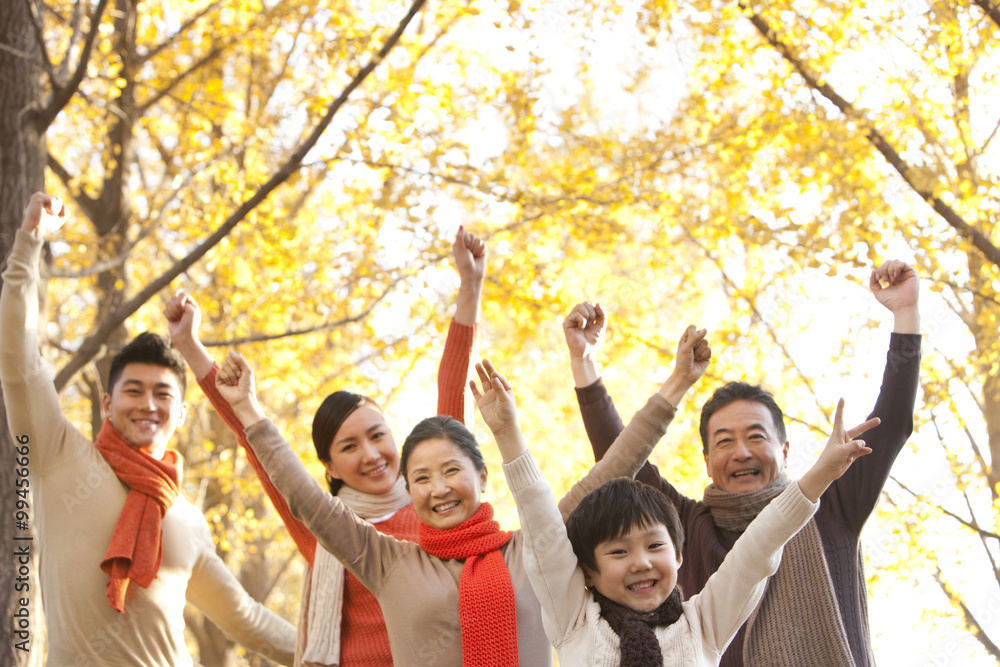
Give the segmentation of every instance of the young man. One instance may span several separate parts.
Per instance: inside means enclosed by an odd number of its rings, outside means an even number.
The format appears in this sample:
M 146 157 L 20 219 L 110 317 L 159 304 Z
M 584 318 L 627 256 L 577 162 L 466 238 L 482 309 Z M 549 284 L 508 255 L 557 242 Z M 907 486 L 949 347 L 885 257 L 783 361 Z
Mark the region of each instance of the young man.
M 49 641 L 47 665 L 193 665 L 185 645 L 183 610 L 189 600 L 239 643 L 282 664 L 292 665 L 296 629 L 252 599 L 218 557 L 205 517 L 178 492 L 182 473 L 178 455 L 166 447 L 186 414 L 184 363 L 162 338 L 147 332 L 125 347 L 113 362 L 103 407 L 107 420 L 93 443 L 64 418 L 51 377 L 43 365 L 37 345 L 39 257 L 46 232 L 58 227 L 69 216 L 60 199 L 38 192 L 30 199 L 5 272 L 0 304 L 0 375 L 12 435 L 27 447 L 34 514 L 42 554 L 40 574 Z
M 913 268 L 900 261 L 889 261 L 871 272 L 870 286 L 877 300 L 893 313 L 894 325 L 880 395 L 870 416 L 880 418 L 882 423 L 864 436 L 872 452 L 829 487 L 813 520 L 786 546 L 784 559 L 755 613 L 737 635 L 722 659 L 723 667 L 748 665 L 791 666 L 810 665 L 865 667 L 874 664 L 867 616 L 867 596 L 859 536 L 879 497 L 894 460 L 911 432 L 920 358 L 918 294 L 920 281 Z M 635 478 L 662 490 L 678 508 L 687 537 L 678 582 L 687 597 L 699 592 L 758 513 L 790 483 L 784 470 L 789 447 L 781 411 L 766 390 L 741 383 L 731 383 L 718 390 L 702 411 L 701 428 L 707 471 L 712 480 L 701 501 L 685 497 L 649 463 Z M 584 303 L 576 306 L 563 323 L 583 419 L 597 459 L 601 459 L 623 425 L 598 373 L 594 354 L 607 321 L 601 306 Z

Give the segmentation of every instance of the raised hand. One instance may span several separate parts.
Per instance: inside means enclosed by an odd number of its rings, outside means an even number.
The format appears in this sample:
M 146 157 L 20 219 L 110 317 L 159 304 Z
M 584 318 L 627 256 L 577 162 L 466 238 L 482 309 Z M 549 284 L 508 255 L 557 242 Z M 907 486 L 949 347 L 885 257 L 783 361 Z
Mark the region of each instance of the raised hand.
M 483 387 L 481 392 L 477 386 L 475 380 L 470 381 L 470 388 L 485 422 L 493 434 L 504 462 L 513 461 L 526 451 L 526 446 L 517 421 L 517 412 L 514 394 L 511 386 L 495 369 L 489 361 L 484 359 L 481 363 L 476 363 L 476 370 Z
M 711 358 L 711 349 L 707 341 L 707 329 L 697 330 L 694 325 L 689 325 L 679 339 L 674 368 L 671 374 L 658 391 L 660 395 L 674 406 L 679 407 L 681 399 L 692 386 L 705 373 Z
M 468 326 L 472 326 L 478 323 L 480 318 L 482 294 L 486 271 L 486 243 L 461 227 L 455 237 L 452 250 L 461 281 L 458 294 L 454 319 L 456 323 Z
M 484 241 L 460 227 L 453 244 L 453 254 L 462 284 L 481 287 L 484 281 L 486 272 L 486 253 L 487 247 Z
M 848 430 L 844 428 L 843 419 L 844 399 L 840 399 L 836 409 L 833 429 L 827 444 L 814 465 L 799 481 L 799 485 L 806 497 L 815 502 L 831 483 L 842 476 L 857 459 L 873 452 L 858 436 L 880 424 L 880 418 L 873 418 Z
M 893 313 L 905 308 L 917 307 L 919 294 L 919 277 L 915 269 L 907 263 L 897 260 L 889 260 L 873 270 L 870 278 L 869 285 L 874 295 L 879 302 Z
M 484 359 L 481 363 L 476 363 L 476 370 L 483 387 L 481 392 L 477 386 L 475 380 L 470 381 L 470 388 L 485 422 L 494 434 L 516 424 L 517 420 L 515 397 L 511 386 L 495 369 L 489 361 Z
M 243 357 L 238 353 L 231 350 L 216 375 L 216 386 L 220 394 L 232 407 L 236 415 L 245 427 L 262 420 L 264 416 L 256 397 L 253 372 Z
M 201 313 L 197 302 L 183 290 L 178 290 L 174 297 L 170 298 L 162 311 L 168 322 L 168 331 L 172 341 L 176 344 L 182 341 L 198 341 L 198 332 L 201 321 Z
M 673 373 L 693 385 L 705 372 L 711 359 L 711 349 L 706 338 L 707 334 L 707 329 L 696 330 L 695 325 L 689 325 L 678 342 L 677 353 Z
M 564 334 L 571 358 L 580 359 L 587 357 L 593 357 L 599 347 L 607 325 L 608 318 L 607 314 L 599 303 L 581 302 L 574 307 L 564 320 L 563 325 Z
M 39 238 L 45 239 L 60 229 L 70 216 L 67 208 L 60 198 L 41 192 L 36 192 L 32 196 L 25 209 L 21 230 L 30 233 Z

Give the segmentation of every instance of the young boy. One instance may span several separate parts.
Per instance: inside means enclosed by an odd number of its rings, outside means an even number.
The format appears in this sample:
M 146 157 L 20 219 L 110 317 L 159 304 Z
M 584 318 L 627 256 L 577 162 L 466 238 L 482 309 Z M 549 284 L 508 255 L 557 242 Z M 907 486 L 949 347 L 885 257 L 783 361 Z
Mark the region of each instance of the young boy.
M 516 501 L 526 544 L 526 571 L 542 607 L 544 631 L 558 652 L 561 665 L 644 666 L 655 664 L 718 665 L 723 651 L 760 600 L 768 577 L 777 569 L 784 544 L 812 518 L 822 492 L 858 458 L 872 451 L 853 438 L 878 424 L 877 418 L 846 432 L 842 425 L 843 400 L 838 406 L 833 433 L 818 461 L 797 483 L 791 483 L 752 523 L 700 594 L 683 603 L 676 581 L 684 535 L 671 502 L 655 490 L 627 479 L 611 481 L 586 495 L 564 524 L 547 482 L 528 451 L 517 423 L 514 397 L 510 385 L 486 362 L 476 367 L 485 391 L 472 387 L 477 403 L 500 448 L 508 484 Z M 674 372 L 652 401 L 663 397 L 674 405 L 705 369 L 710 352 L 705 355 L 704 334 L 689 328 L 680 342 Z M 612 449 L 566 496 L 587 493 L 588 480 L 601 465 L 621 464 L 622 454 Z M 645 461 L 629 454 L 633 475 Z M 702 337 L 693 347 L 692 338 Z

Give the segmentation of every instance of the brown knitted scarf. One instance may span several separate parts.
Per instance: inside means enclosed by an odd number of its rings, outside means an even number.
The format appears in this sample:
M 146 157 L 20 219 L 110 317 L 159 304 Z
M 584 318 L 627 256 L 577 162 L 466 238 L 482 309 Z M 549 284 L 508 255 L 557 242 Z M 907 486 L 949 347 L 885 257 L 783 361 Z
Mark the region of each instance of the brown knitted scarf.
M 609 599 L 594 589 L 590 589 L 601 610 L 601 616 L 620 638 L 621 667 L 650 667 L 663 664 L 662 652 L 652 627 L 669 626 L 679 619 L 682 613 L 682 598 L 680 588 L 675 586 L 674 590 L 658 608 L 643 615 Z
M 743 654 L 744 662 L 748 666 L 765 665 L 772 667 L 800 667 L 804 665 L 823 665 L 827 667 L 855 667 L 839 610 L 820 535 L 814 518 L 785 545 L 782 564 L 770 579 L 760 603 L 747 621 Z M 726 493 L 711 485 L 706 488 L 703 500 L 710 508 L 717 527 L 730 531 L 743 532 L 760 512 L 791 483 L 786 473 L 782 474 L 761 491 L 746 493 Z

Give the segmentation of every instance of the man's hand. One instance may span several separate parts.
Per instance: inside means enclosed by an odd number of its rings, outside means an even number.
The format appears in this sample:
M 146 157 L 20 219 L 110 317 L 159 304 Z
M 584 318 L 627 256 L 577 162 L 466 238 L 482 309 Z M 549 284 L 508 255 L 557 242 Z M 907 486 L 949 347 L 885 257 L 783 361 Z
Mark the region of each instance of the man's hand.
M 21 230 L 42 239 L 46 239 L 60 229 L 63 224 L 69 219 L 68 209 L 60 198 L 41 192 L 36 192 L 32 196 L 24 212 Z
M 195 300 L 183 290 L 178 290 L 175 296 L 169 299 L 163 310 L 164 315 L 168 322 L 168 332 L 175 346 L 182 343 L 197 341 L 201 318 L 200 308 Z
M 894 330 L 898 333 L 919 333 L 919 311 L 918 307 L 919 289 L 919 276 L 913 267 L 899 260 L 891 260 L 872 270 L 869 283 L 870 287 L 876 299 L 884 306 L 893 313 L 895 322 Z
M 607 314 L 599 303 L 583 302 L 576 305 L 565 319 L 563 325 L 565 339 L 572 359 L 594 358 L 606 329 L 608 319 Z
M 919 277 L 914 268 L 907 263 L 897 260 L 890 260 L 873 270 L 870 279 L 870 287 L 877 300 L 893 313 L 903 308 L 916 307 L 918 303 L 919 291 Z

